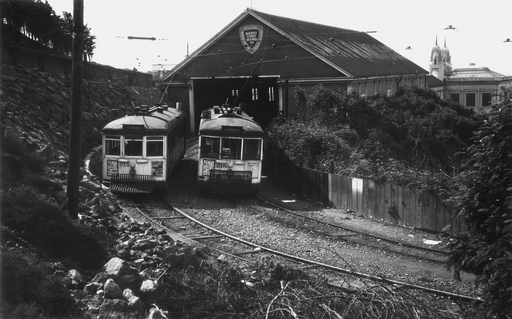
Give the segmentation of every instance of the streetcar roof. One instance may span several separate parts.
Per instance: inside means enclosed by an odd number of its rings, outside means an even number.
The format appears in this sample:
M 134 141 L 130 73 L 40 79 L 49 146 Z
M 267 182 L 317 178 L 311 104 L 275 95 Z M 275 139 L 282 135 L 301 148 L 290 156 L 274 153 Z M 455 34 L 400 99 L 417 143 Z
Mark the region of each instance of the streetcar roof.
M 155 111 L 148 113 L 141 113 L 133 115 L 127 115 L 112 121 L 106 125 L 102 130 L 102 134 L 116 134 L 137 133 L 147 135 L 158 135 L 165 134 L 186 117 L 184 113 L 178 110 L 172 108 L 166 109 L 168 110 Z
M 199 134 L 202 135 L 226 136 L 249 137 L 263 137 L 263 130 L 258 124 L 249 118 L 247 118 L 237 115 L 224 115 L 208 120 L 203 120 L 199 129 Z M 240 128 L 239 130 L 233 129 L 225 129 L 228 128 Z

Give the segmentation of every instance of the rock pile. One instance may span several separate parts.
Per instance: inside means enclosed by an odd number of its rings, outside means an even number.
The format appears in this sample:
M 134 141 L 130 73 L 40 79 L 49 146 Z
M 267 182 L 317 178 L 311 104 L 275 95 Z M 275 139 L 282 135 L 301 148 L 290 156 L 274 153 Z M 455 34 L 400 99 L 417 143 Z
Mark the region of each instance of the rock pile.
M 117 199 L 97 178 L 84 168 L 81 174 L 82 178 L 79 188 L 79 223 L 95 228 L 106 228 L 109 234 L 118 241 L 110 255 L 113 256 L 93 278 L 86 278 L 75 269 L 67 271 L 61 263 L 56 263 L 54 270 L 56 275 L 60 275 L 75 299 L 86 311 L 98 314 L 98 318 L 105 317 L 111 312 L 142 313 L 150 308 L 150 318 L 165 318 L 164 312 L 158 307 L 159 299 L 160 279 L 168 268 L 168 260 L 172 255 L 189 248 L 173 240 L 164 232 L 153 228 L 146 224 L 136 222 L 123 213 L 123 209 Z M 71 76 L 41 72 L 37 70 L 18 67 L 2 66 L 1 78 L 0 103 L 2 135 L 6 132 L 19 136 L 32 150 L 40 153 L 47 160 L 49 181 L 48 197 L 54 199 L 60 206 L 62 210 L 66 209 L 67 202 L 66 191 L 67 151 L 69 140 L 69 126 L 71 98 Z M 137 105 L 158 103 L 161 98 L 161 91 L 156 88 L 142 88 L 128 87 L 108 82 L 84 81 L 82 115 L 82 151 L 84 155 L 101 142 L 100 131 L 104 125 L 115 118 L 110 110 L 130 108 Z
M 104 185 L 99 184 L 95 176 L 85 174 L 80 184 L 80 196 L 83 200 L 80 206 L 79 222 L 90 227 L 107 228 L 116 240 L 112 253 L 112 257 L 97 274 L 87 281 L 76 269 L 72 269 L 67 272 L 65 282 L 67 287 L 73 292 L 73 296 L 86 312 L 96 315 L 100 318 L 107 318 L 110 313 L 137 313 L 142 315 L 149 310 L 149 318 L 165 318 L 165 314 L 158 306 L 162 306 L 161 280 L 175 260 L 177 256 L 192 255 L 198 259 L 206 259 L 209 255 L 205 248 L 189 247 L 178 241 L 174 241 L 165 230 L 152 227 L 149 223 L 138 222 L 125 213 L 117 200 Z

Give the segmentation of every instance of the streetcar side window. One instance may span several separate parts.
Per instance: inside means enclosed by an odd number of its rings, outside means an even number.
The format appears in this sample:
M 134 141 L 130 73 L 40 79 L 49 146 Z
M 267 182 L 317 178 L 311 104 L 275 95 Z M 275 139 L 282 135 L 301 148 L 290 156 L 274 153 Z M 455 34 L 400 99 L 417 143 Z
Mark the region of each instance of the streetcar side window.
M 242 139 L 223 138 L 222 141 L 222 147 L 221 158 L 224 159 L 240 159 L 241 157 L 241 151 Z
M 142 137 L 126 136 L 124 140 L 124 155 L 127 156 L 142 156 L 143 154 L 143 142 Z
M 257 139 L 245 139 L 244 141 L 243 160 L 260 160 L 261 158 L 261 140 Z
M 163 137 L 158 137 L 148 136 L 146 139 L 146 156 L 151 157 L 156 157 L 154 156 L 162 157 L 163 155 Z
M 120 156 L 120 152 L 121 140 L 120 136 L 113 136 L 107 135 L 105 138 L 105 155 Z
M 220 142 L 220 138 L 206 137 L 201 137 L 200 157 L 205 158 L 219 159 L 219 156 Z

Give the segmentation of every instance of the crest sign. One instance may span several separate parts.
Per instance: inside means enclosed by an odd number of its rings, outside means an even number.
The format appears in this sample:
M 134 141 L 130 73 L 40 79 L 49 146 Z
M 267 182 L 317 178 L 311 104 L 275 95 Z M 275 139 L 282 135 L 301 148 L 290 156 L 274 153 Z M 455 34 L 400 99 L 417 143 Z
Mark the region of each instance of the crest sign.
M 259 25 L 247 25 L 239 28 L 240 39 L 242 44 L 247 51 L 252 54 L 258 49 L 262 41 L 263 35 L 263 27 Z

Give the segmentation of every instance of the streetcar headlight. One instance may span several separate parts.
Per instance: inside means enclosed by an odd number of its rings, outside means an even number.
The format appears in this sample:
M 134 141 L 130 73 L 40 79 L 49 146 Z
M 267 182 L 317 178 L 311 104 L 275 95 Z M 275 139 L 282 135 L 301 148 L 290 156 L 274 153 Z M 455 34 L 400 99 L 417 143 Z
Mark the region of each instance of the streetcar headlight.
M 214 165 L 215 162 L 212 160 L 203 160 L 202 172 L 202 176 L 203 175 L 207 176 L 210 175 L 210 170 L 213 169 Z

